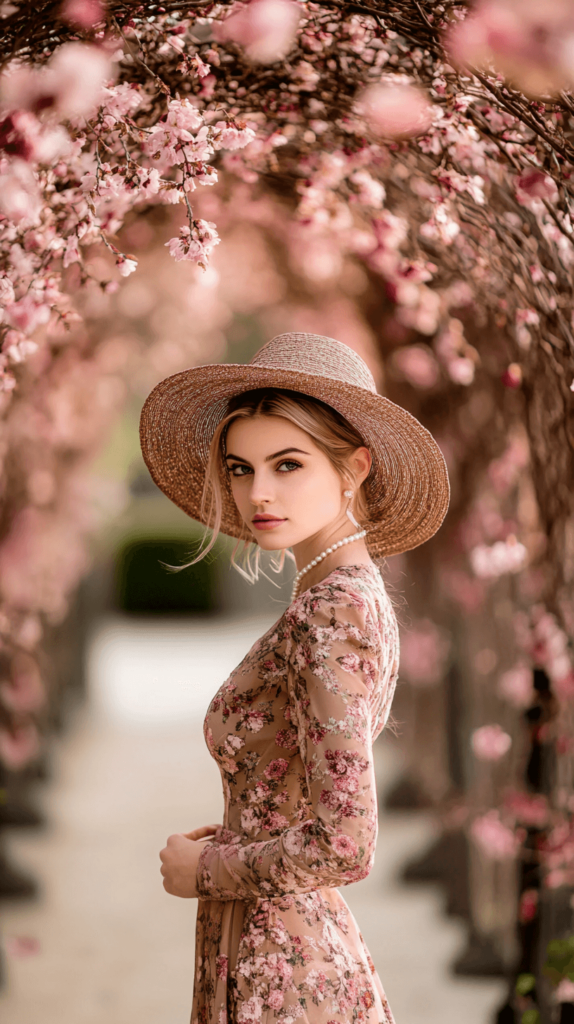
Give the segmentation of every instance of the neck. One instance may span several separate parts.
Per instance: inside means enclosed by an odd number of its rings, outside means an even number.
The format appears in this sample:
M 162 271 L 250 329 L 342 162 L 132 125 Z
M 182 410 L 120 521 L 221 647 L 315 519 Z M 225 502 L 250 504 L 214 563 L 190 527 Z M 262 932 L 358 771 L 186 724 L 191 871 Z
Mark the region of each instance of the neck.
M 303 591 L 318 583 L 336 568 L 351 564 L 372 564 L 364 537 L 338 548 L 323 559 L 318 565 L 311 568 L 300 581 L 299 591 Z M 345 520 L 333 528 L 322 531 L 294 546 L 293 550 L 298 572 L 328 548 L 347 537 L 359 532 L 360 528 L 355 527 L 349 522 Z

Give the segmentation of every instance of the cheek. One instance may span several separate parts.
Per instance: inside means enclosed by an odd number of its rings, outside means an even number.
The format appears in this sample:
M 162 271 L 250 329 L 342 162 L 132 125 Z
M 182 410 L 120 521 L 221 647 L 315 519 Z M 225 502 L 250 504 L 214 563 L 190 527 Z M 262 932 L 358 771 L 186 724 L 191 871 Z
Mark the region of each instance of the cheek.
M 232 477 L 230 479 L 230 487 L 233 498 L 237 507 L 240 512 L 244 512 L 249 505 L 248 494 L 248 487 L 246 486 L 246 482 L 247 481 Z
M 286 500 L 294 504 L 294 514 L 307 520 L 311 517 L 325 518 L 329 519 L 334 517 L 340 509 L 341 497 L 341 488 L 338 480 L 333 480 L 330 474 L 313 472 L 315 473 L 302 473 L 297 480 L 293 480 L 290 486 L 285 488 Z

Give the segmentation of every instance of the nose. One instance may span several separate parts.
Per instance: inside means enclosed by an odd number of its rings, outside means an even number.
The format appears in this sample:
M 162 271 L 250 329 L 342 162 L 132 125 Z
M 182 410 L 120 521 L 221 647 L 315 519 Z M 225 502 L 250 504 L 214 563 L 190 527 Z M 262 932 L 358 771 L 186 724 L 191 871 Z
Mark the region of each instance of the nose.
M 250 501 L 255 506 L 261 506 L 273 502 L 275 497 L 272 481 L 268 473 L 263 470 L 261 471 L 256 471 L 253 475 L 250 491 Z

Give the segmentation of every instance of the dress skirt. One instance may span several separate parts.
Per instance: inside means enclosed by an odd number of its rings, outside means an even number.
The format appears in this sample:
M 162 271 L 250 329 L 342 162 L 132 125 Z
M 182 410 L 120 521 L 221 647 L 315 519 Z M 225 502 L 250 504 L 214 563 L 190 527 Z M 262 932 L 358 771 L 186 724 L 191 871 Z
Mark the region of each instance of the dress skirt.
M 196 972 L 191 1024 L 287 1024 L 329 1024 L 333 1022 L 365 1024 L 394 1024 L 394 1019 L 378 974 L 352 913 L 338 890 L 326 888 L 300 895 L 251 902 L 203 900 L 199 902 L 196 938 Z

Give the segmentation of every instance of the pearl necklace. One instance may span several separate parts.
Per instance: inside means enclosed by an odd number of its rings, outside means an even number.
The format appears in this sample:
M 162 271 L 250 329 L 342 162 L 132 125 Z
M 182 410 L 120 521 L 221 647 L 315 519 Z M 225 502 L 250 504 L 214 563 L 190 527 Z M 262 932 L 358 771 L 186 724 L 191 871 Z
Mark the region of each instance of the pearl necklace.
M 325 558 L 339 548 L 347 544 L 360 539 L 366 536 L 366 530 L 362 529 L 356 533 L 343 539 L 329 547 L 317 556 L 307 565 L 301 570 L 296 573 L 293 583 L 293 588 L 291 600 L 294 601 L 297 595 L 300 581 L 307 572 L 321 562 Z

